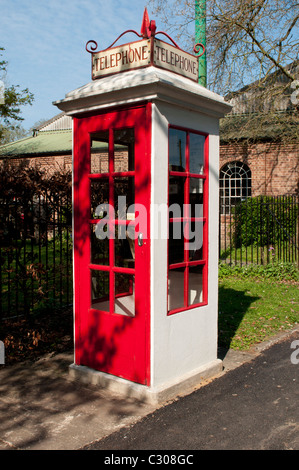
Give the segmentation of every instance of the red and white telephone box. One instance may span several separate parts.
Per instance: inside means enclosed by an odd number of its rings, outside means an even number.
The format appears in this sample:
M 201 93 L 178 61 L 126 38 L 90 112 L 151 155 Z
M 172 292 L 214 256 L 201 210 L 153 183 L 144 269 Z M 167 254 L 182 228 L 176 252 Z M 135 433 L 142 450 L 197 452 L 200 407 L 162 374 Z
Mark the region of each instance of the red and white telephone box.
M 149 22 L 145 12 L 139 41 L 98 51 L 96 43 L 88 42 L 87 49 L 92 55 L 92 82 L 67 94 L 64 99 L 54 104 L 73 117 L 73 182 L 74 302 L 75 351 L 71 372 L 120 391 L 127 388 L 157 400 L 165 399 L 198 382 L 201 378 L 217 374 L 223 366 L 217 357 L 218 279 L 218 187 L 219 119 L 231 108 L 222 98 L 197 84 L 198 58 L 183 51 L 167 36 L 167 42 L 158 39 L 154 22 Z

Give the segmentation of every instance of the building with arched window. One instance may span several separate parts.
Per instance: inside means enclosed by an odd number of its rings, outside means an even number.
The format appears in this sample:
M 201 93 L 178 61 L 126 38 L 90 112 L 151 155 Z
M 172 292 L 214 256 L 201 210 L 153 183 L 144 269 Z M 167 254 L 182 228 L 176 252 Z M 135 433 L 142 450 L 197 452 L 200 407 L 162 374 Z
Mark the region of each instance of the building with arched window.
M 227 97 L 234 106 L 231 112 L 220 122 L 220 151 L 219 180 L 221 247 L 225 249 L 230 245 L 232 236 L 231 232 L 234 214 L 234 206 L 240 202 L 250 197 L 263 196 L 295 196 L 299 194 L 299 99 L 294 99 L 294 90 L 286 79 L 277 72 L 270 76 L 263 89 L 259 86 L 247 87 Z M 295 61 L 291 66 L 295 75 L 299 77 L 299 62 Z
M 263 195 L 271 196 L 292 195 L 298 194 L 299 146 L 299 105 L 298 92 L 294 92 L 294 88 L 282 73 L 278 71 L 270 75 L 261 87 L 259 81 L 237 92 L 232 93 L 228 98 L 233 107 L 231 112 L 221 120 L 220 129 L 220 171 L 221 191 L 220 196 L 223 204 L 228 205 L 229 201 L 233 204 L 240 198 Z M 292 71 L 293 75 L 299 78 L 299 61 L 295 61 L 287 67 Z
M 235 206 L 239 202 L 251 196 L 251 170 L 247 164 L 239 161 L 231 162 L 224 165 L 220 170 L 219 187 L 220 185 L 220 214 L 229 214 L 232 206 Z
M 221 138 L 219 172 L 220 180 L 226 180 L 226 194 L 222 193 L 220 197 L 238 197 L 237 191 L 234 195 L 234 187 L 239 179 L 249 182 L 247 186 L 242 186 L 243 192 L 238 195 L 243 197 L 265 195 L 269 196 L 292 195 L 298 194 L 299 188 L 298 181 L 299 159 L 299 137 L 298 133 L 299 123 L 298 112 L 277 114 L 270 116 L 232 115 L 224 119 L 221 125 L 220 140 Z

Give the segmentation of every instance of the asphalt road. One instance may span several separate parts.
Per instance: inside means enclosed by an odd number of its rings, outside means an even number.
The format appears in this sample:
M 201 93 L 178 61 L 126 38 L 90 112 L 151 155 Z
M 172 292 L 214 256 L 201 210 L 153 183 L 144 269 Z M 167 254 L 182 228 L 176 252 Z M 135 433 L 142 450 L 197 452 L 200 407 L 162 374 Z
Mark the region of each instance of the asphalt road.
M 272 346 L 251 361 L 221 376 L 193 393 L 165 406 L 150 414 L 133 426 L 124 428 L 103 439 L 85 446 L 85 450 L 125 451 L 152 450 L 162 451 L 177 450 L 183 451 L 194 450 L 299 450 L 299 337 L 298 331 L 286 339 Z

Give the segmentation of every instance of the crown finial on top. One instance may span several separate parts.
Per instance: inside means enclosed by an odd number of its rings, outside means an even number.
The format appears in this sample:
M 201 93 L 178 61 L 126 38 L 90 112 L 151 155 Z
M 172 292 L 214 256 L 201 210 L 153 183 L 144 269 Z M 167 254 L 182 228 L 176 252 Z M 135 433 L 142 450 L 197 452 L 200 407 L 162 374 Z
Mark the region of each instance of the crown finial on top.
M 147 9 L 145 6 L 141 28 L 141 35 L 143 38 L 144 39 L 148 39 L 152 36 L 153 37 L 155 36 L 156 28 L 156 24 L 154 20 L 149 21 L 148 11 L 147 13 Z
M 146 7 L 145 6 L 143 17 L 141 28 L 141 34 L 144 39 L 146 39 L 150 37 L 150 22 L 148 12 Z

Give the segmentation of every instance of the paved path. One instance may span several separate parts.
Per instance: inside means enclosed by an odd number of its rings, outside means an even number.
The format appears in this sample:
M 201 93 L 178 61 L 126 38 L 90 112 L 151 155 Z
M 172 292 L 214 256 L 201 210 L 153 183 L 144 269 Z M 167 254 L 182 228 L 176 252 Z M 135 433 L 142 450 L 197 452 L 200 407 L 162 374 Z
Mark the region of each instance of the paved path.
M 73 382 L 68 379 L 68 367 L 72 360 L 72 354 L 63 354 L 51 357 L 47 356 L 36 362 L 7 367 L 0 367 L 0 450 L 14 449 L 31 450 L 124 449 L 128 450 L 215 449 L 299 449 L 299 364 L 291 364 L 291 354 L 297 352 L 290 347 L 292 342 L 299 339 L 299 327 L 295 333 L 284 335 L 283 340 L 260 346 L 247 353 L 229 351 L 224 358 L 224 370 L 221 376 L 200 387 L 191 394 L 158 408 L 128 398 L 123 399 L 92 387 Z
M 267 349 L 254 359 L 212 381 L 211 383 L 147 416 L 133 426 L 125 428 L 100 441 L 89 445 L 87 449 L 123 450 L 191 450 L 252 449 L 259 450 L 279 449 L 283 450 L 290 449 L 299 450 L 299 364 L 291 364 L 291 353 L 299 360 L 299 345 L 297 346 L 298 354 L 290 346 L 293 340 L 299 340 L 299 331 L 291 336 Z

